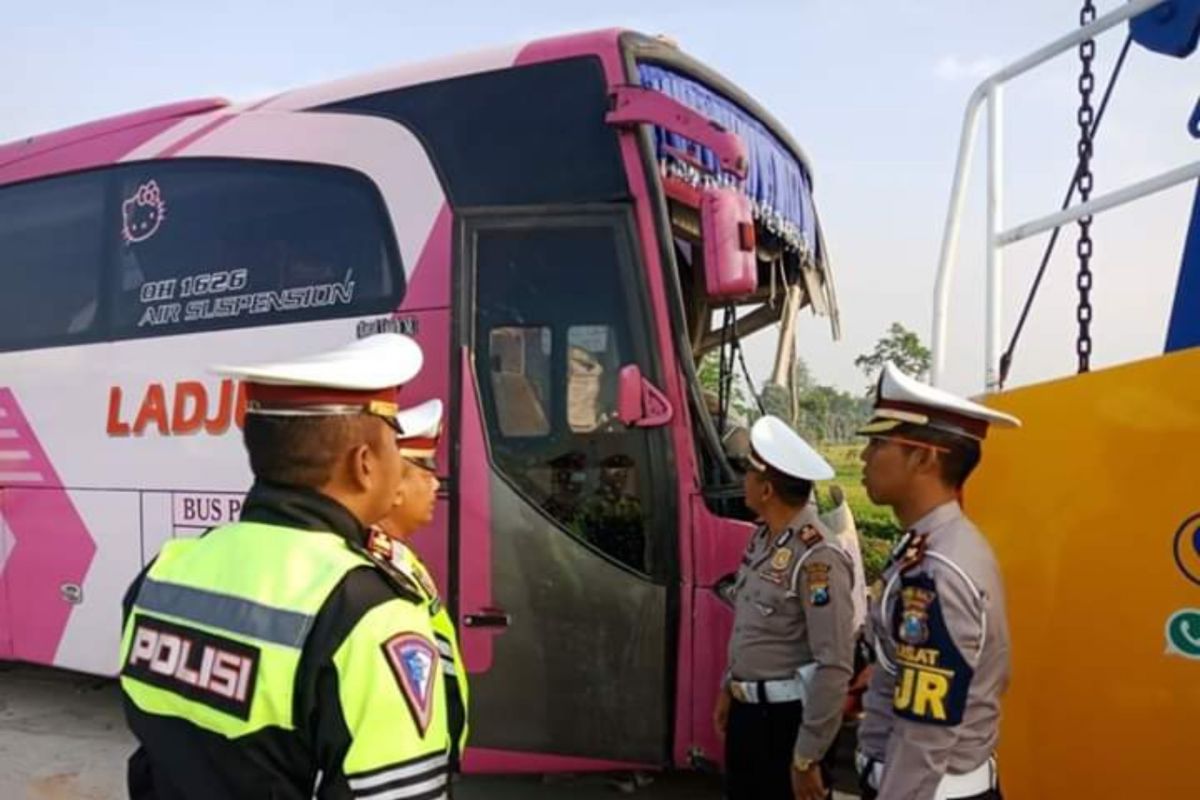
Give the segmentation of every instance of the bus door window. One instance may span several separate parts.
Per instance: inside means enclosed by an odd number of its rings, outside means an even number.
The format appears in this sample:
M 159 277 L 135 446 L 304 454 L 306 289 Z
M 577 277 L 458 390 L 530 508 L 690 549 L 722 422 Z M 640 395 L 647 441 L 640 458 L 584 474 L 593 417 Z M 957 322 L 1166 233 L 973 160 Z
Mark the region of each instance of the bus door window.
M 484 228 L 476 232 L 478 358 L 490 373 L 484 403 L 494 457 L 505 477 L 566 532 L 628 568 L 652 576 L 660 567 L 648 476 L 649 455 L 646 431 L 627 427 L 617 419 L 617 380 L 621 366 L 639 361 L 631 345 L 632 315 L 626 287 L 629 253 L 619 227 L 605 220 L 594 224 L 561 225 L 533 228 Z

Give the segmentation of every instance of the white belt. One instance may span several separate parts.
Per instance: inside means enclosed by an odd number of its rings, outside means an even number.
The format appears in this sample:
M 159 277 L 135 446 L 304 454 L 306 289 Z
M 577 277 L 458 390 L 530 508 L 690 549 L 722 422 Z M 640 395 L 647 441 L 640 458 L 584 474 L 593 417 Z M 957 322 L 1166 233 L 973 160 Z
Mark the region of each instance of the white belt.
M 730 680 L 730 691 L 733 697 L 742 703 L 778 703 L 799 701 L 807 703 L 808 686 L 816 670 L 817 662 L 810 662 L 797 670 L 797 676 L 793 678 L 773 680 L 752 681 Z
M 943 776 L 937 787 L 934 800 L 955 800 L 955 798 L 969 798 L 997 788 L 996 763 L 994 756 L 988 758 L 983 764 L 968 773 L 957 775 L 948 774 Z M 856 750 L 855 761 L 858 774 L 866 777 L 866 783 L 870 788 L 878 790 L 882 782 L 883 762 L 873 759 Z

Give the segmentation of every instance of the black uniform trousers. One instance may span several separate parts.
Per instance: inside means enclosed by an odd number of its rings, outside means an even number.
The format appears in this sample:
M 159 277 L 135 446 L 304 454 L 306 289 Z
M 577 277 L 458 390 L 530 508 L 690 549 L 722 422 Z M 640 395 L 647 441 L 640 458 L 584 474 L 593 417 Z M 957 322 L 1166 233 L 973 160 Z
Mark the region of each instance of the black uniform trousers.
M 799 701 L 776 703 L 744 703 L 734 699 L 731 704 L 726 733 L 726 782 L 725 795 L 728 800 L 792 800 L 791 772 L 796 738 L 803 720 L 803 704 Z M 830 786 L 830 773 L 823 762 L 820 767 L 826 788 Z

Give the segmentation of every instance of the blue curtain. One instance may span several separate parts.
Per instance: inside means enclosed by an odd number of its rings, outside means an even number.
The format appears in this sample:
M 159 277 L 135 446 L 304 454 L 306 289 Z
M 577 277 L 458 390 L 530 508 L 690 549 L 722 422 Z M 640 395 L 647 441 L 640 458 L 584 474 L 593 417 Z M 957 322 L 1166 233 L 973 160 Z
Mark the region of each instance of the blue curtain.
M 749 152 L 749 169 L 743 189 L 754 204 L 756 217 L 769 230 L 781 236 L 787 244 L 809 256 L 817 258 L 817 223 L 811 193 L 811 182 L 806 170 L 784 145 L 763 124 L 737 105 L 695 80 L 654 64 L 639 64 L 641 85 L 663 93 L 739 135 L 746 144 Z M 670 155 L 672 148 L 687 152 L 700 161 L 721 182 L 733 182 L 733 176 L 719 174 L 717 158 L 711 151 L 683 137 L 655 128 L 655 142 L 660 163 L 665 163 L 672 173 L 696 182 L 712 180 Z

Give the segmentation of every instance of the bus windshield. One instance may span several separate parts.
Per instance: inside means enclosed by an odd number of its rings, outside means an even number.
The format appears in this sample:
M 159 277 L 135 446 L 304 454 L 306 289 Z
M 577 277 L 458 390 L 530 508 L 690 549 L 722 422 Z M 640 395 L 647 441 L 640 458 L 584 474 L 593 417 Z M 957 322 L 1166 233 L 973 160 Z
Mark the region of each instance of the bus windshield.
M 776 324 L 775 368 L 769 382 L 789 392 L 792 361 L 793 319 L 804 306 L 829 318 L 834 338 L 840 334 L 833 280 L 814 202 L 812 173 L 802 153 L 777 126 L 764 121 L 765 112 L 747 110 L 751 102 L 729 86 L 720 92 L 690 69 L 646 59 L 638 63 L 637 72 L 642 86 L 663 94 L 740 137 L 749 156 L 744 179 L 723 171 L 716 153 L 660 126 L 653 129 L 653 146 L 658 175 L 667 203 L 671 241 L 694 370 L 698 376 L 704 359 L 725 348 L 727 358 L 715 360 L 732 367 L 732 352 L 739 340 Z M 749 198 L 754 224 L 755 289 L 736 296 L 715 296 L 707 285 L 701 199 L 706 189 L 734 186 Z M 713 431 L 729 451 L 731 427 L 727 396 L 718 391 L 700 404 L 713 421 Z M 718 465 L 723 458 L 718 447 L 709 483 L 721 483 L 729 477 Z M 701 386 L 710 396 L 714 387 Z

